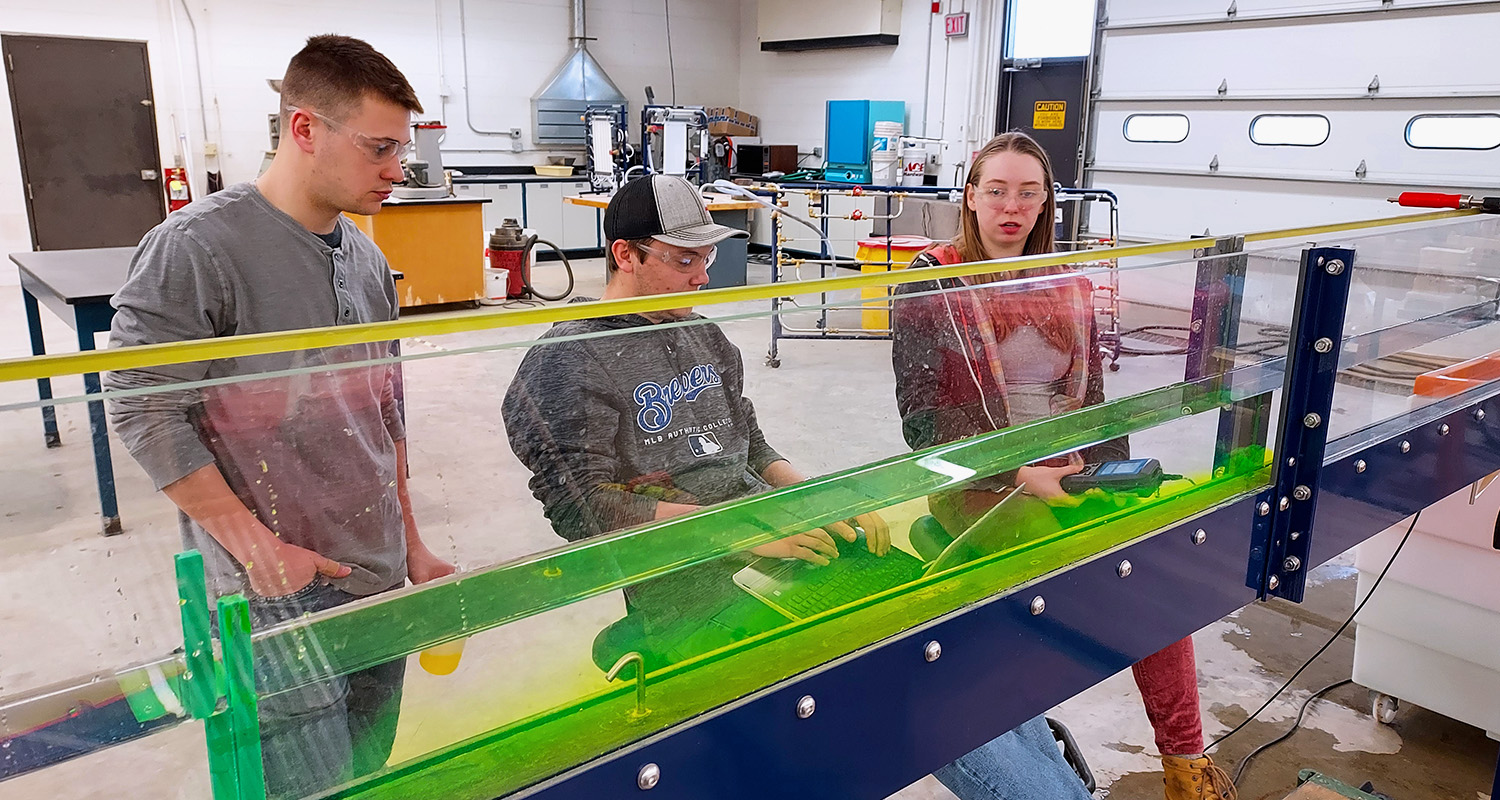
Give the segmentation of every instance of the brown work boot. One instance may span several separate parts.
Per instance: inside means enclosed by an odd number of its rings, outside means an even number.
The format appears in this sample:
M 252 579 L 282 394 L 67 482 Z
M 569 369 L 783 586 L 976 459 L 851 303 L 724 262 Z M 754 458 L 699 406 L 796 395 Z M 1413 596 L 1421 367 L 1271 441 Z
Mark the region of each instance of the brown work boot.
M 1236 800 L 1237 792 L 1228 774 L 1214 763 L 1210 757 L 1206 755 L 1196 758 L 1188 758 L 1173 756 L 1162 756 L 1165 778 L 1165 800 Z

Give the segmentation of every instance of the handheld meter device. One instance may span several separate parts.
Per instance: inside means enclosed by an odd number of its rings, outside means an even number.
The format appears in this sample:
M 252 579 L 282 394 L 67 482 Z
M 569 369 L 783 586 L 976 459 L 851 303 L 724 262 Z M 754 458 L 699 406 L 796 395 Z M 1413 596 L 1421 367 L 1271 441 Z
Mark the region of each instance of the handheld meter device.
M 1153 458 L 1119 460 L 1085 465 L 1080 472 L 1065 476 L 1060 481 L 1061 487 L 1070 494 L 1080 494 L 1095 488 L 1110 492 L 1128 492 L 1140 494 L 1150 494 L 1156 492 L 1164 480 L 1180 478 L 1181 477 L 1164 473 L 1158 460 Z

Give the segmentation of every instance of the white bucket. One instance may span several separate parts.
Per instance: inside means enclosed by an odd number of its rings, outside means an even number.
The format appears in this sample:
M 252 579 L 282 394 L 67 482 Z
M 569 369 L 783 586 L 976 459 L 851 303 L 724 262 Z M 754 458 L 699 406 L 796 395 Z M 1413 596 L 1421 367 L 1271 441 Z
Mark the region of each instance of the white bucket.
M 484 296 L 480 298 L 479 303 L 486 306 L 501 305 L 507 302 L 507 286 L 509 270 L 484 267 Z
M 899 179 L 900 140 L 903 133 L 903 123 L 886 121 L 876 121 L 873 130 L 871 160 L 871 182 L 876 185 L 895 185 Z
M 927 155 L 925 143 L 911 138 L 902 138 L 901 143 L 901 186 L 922 186 L 925 175 L 926 159 Z

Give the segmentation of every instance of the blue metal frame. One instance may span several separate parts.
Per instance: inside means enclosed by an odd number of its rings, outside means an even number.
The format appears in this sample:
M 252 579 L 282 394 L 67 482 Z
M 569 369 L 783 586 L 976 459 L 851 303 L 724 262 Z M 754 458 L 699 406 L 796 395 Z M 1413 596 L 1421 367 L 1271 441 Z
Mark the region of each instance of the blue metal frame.
M 1302 573 L 1500 467 L 1500 387 L 1487 385 L 1332 442 L 1336 456 L 1324 466 L 1326 426 L 1292 425 L 1278 453 L 1277 487 L 1289 491 L 1308 480 L 1325 512 L 1312 538 L 1312 499 L 1297 502 L 1298 514 L 1259 514 L 1258 505 L 1280 495 L 1241 499 L 990 601 L 982 602 L 584 765 L 524 792 L 548 800 L 635 796 L 643 768 L 653 764 L 659 776 L 652 798 L 883 797 L 1038 713 L 1266 594 L 1259 585 L 1243 585 L 1246 552 L 1301 524 Z M 1295 331 L 1283 416 L 1322 408 L 1325 421 L 1340 347 L 1323 354 L 1312 345 L 1326 333 L 1339 342 L 1352 251 L 1320 248 L 1304 255 L 1314 269 L 1336 257 L 1346 265 L 1341 274 L 1304 282 L 1302 311 L 1308 322 Z M 804 696 L 815 699 L 816 711 L 804 720 L 795 711 Z M 932 663 L 923 658 L 927 644 L 939 641 L 943 655 Z M 1042 614 L 1031 613 L 1037 596 L 1046 599 Z M 1284 466 L 1287 452 L 1299 453 L 1297 464 Z M 1132 562 L 1127 578 L 1118 577 L 1124 560 Z
M 1029 718 L 1254 600 L 1254 593 L 1231 578 L 1242 570 L 1250 533 L 1244 523 L 1252 502 L 1244 499 L 1002 597 L 973 606 L 649 740 L 639 746 L 599 760 L 537 788 L 532 796 L 555 800 L 594 800 L 636 793 L 637 773 L 646 763 L 657 764 L 662 777 L 651 798 L 884 797 Z M 804 721 L 794 711 L 804 695 L 816 700 L 816 712 Z M 923 657 L 928 641 L 941 643 L 942 657 L 930 663 Z M 1133 564 L 1128 578 L 1120 578 L 1116 570 L 1123 559 Z M 1035 597 L 1045 598 L 1043 614 L 1030 612 Z M 1198 530 L 1206 532 L 1201 545 L 1193 543 Z M 1188 594 L 1193 603 L 1176 602 Z
M 1259 497 L 1253 521 L 1254 537 L 1247 569 L 1247 585 L 1257 590 L 1260 600 L 1273 595 L 1298 602 L 1303 598 L 1315 517 L 1320 473 L 1323 463 L 1355 251 L 1342 248 L 1312 248 L 1303 252 L 1280 411 L 1273 486 Z

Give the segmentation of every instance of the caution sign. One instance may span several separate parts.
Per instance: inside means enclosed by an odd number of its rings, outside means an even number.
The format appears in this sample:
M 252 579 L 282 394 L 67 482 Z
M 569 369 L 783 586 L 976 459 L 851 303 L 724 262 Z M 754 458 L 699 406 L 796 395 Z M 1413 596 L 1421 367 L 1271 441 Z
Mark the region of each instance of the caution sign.
M 1034 111 L 1033 128 L 1039 130 L 1061 130 L 1065 128 L 1067 101 L 1036 101 Z

